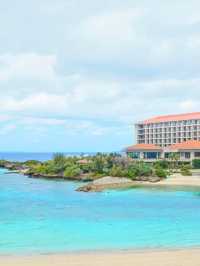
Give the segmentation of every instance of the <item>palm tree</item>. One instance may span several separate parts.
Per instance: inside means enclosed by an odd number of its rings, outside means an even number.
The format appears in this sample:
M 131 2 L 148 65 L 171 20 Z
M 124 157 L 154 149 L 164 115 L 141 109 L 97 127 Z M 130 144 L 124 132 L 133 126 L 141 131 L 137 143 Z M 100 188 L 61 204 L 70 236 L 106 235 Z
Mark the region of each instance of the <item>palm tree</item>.
M 171 161 L 171 163 L 170 164 L 172 173 L 176 172 L 174 171 L 178 169 L 178 162 L 180 159 L 180 154 L 176 152 L 171 153 L 169 154 L 169 158 Z

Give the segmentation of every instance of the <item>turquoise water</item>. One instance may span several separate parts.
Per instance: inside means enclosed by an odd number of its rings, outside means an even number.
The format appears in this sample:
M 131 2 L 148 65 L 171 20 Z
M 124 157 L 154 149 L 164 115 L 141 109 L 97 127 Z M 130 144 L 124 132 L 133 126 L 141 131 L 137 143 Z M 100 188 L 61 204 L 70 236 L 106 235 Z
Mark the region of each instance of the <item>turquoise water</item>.
M 144 188 L 121 191 L 109 191 L 101 193 L 85 193 L 75 192 L 75 188 L 80 185 L 79 183 L 58 181 L 52 181 L 40 179 L 33 179 L 15 174 L 5 174 L 5 170 L 0 170 L 0 254 L 12 253 L 13 254 L 20 253 L 77 251 L 86 250 L 143 248 L 164 248 L 192 246 L 200 246 L 200 191 L 172 190 L 146 189 Z

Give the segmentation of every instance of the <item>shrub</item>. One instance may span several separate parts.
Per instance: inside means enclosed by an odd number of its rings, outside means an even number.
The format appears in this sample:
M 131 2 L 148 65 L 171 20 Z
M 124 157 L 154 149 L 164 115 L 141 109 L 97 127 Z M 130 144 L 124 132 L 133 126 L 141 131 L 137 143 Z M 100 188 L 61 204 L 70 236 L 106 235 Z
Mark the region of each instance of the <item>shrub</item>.
M 169 162 L 166 160 L 162 160 L 158 161 L 154 164 L 155 168 L 159 167 L 163 169 L 168 169 L 169 167 Z
M 156 167 L 155 170 L 155 175 L 161 178 L 166 178 L 167 177 L 167 173 L 166 170 L 165 170 L 160 167 Z
M 139 174 L 139 169 L 133 165 L 130 165 L 127 170 L 126 177 L 133 179 L 135 179 Z
M 84 172 L 82 173 L 89 173 L 90 172 L 92 168 L 90 164 L 85 164 L 83 165 L 79 165 L 80 169 Z
M 31 166 L 35 166 L 41 164 L 41 162 L 36 160 L 28 160 L 24 162 L 24 165 L 31 167 Z
M 151 166 L 146 163 L 139 163 L 137 164 L 136 165 L 136 169 L 138 176 L 151 176 L 152 174 L 152 170 Z
M 193 168 L 198 169 L 200 169 L 200 159 L 194 159 L 192 162 L 192 164 Z
M 192 175 L 191 171 L 191 167 L 188 165 L 182 165 L 181 170 L 181 174 L 184 176 L 191 176 Z
M 42 175 L 43 174 L 55 174 L 57 173 L 56 169 L 55 169 L 53 164 L 49 162 L 47 162 L 43 164 L 40 164 L 33 166 L 32 167 L 33 172 L 35 172 Z
M 96 179 L 101 178 L 106 176 L 106 174 L 95 173 L 91 173 L 87 176 L 90 177 L 93 179 Z
M 111 169 L 109 173 L 110 176 L 117 177 L 123 177 L 127 175 L 126 171 L 121 167 L 116 165 L 114 165 Z
M 64 171 L 64 170 L 66 166 L 66 157 L 61 153 L 56 153 L 58 154 L 54 154 L 53 159 L 51 162 L 54 166 L 55 172 L 59 173 L 63 171 Z
M 79 176 L 81 173 L 81 169 L 78 167 L 74 165 L 67 167 L 64 172 L 64 177 L 72 178 L 73 177 Z
M 103 155 L 99 155 L 99 154 L 95 156 L 91 165 L 91 167 L 92 171 L 96 173 L 101 173 L 102 175 L 105 164 L 105 159 Z

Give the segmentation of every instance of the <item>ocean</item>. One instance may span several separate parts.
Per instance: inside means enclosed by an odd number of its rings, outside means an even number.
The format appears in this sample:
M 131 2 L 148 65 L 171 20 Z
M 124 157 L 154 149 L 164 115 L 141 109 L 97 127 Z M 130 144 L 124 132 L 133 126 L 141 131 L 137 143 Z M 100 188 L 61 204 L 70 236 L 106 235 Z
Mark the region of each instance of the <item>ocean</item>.
M 141 249 L 194 247 L 200 245 L 200 231 L 199 227 L 200 215 L 200 190 L 176 189 L 141 188 L 116 191 L 112 190 L 99 193 L 86 193 L 76 192 L 75 189 L 82 184 L 77 182 L 55 180 L 37 179 L 30 178 L 22 175 L 11 173 L 4 169 L 0 169 L 0 254 L 39 254 L 60 252 L 106 250 Z
M 0 152 L 0 160 L 2 159 L 12 161 L 16 161 L 23 162 L 27 160 L 35 160 L 44 161 L 52 159 L 53 155 L 57 152 L 45 152 L 41 153 L 31 152 Z M 63 152 L 64 155 L 69 156 L 78 156 L 82 155 L 86 156 L 90 155 L 94 155 L 97 153 L 93 152 Z

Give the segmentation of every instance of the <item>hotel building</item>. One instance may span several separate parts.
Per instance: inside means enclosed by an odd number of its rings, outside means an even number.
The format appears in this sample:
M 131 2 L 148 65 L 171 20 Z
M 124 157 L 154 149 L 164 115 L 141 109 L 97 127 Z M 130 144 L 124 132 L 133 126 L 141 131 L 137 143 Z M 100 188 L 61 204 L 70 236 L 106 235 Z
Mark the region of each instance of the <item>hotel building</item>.
M 195 158 L 200 158 L 200 111 L 195 113 L 191 113 L 175 115 L 160 116 L 152 118 L 139 122 L 135 125 L 136 141 L 137 144 L 129 147 L 126 150 L 128 155 L 136 159 L 145 159 L 143 160 L 153 159 L 151 160 L 168 158 L 170 153 L 175 152 L 180 155 L 180 160 L 190 161 Z
M 174 144 L 183 142 L 189 140 L 200 140 L 200 112 L 196 113 L 193 113 L 178 115 L 161 116 L 153 118 L 148 119 L 142 122 L 140 122 L 135 125 L 136 133 L 136 142 L 139 144 L 153 144 L 157 145 L 161 147 L 165 147 Z

